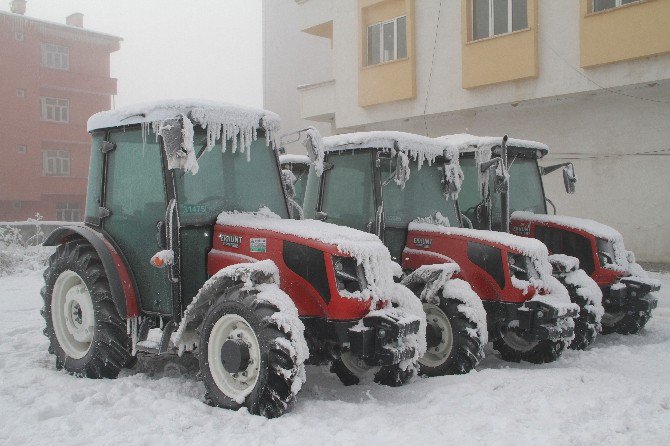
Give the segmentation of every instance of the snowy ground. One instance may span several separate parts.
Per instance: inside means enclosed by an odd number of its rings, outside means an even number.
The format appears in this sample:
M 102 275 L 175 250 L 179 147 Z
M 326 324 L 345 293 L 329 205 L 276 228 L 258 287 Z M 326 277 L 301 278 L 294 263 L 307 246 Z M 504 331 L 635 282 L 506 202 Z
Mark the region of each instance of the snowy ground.
M 0 404 L 0 443 L 7 444 L 167 444 L 314 444 L 595 444 L 670 444 L 670 273 L 658 276 L 665 282 L 659 305 L 646 329 L 639 335 L 601 337 L 588 352 L 567 352 L 558 362 L 543 366 L 504 363 L 491 350 L 478 371 L 464 376 L 418 379 L 403 388 L 395 389 L 374 385 L 345 388 L 324 368 L 308 368 L 308 381 L 293 412 L 273 421 L 247 414 L 212 408 L 202 403 L 204 387 L 196 378 L 197 365 L 192 358 L 173 359 L 143 358 L 135 369 L 123 372 L 117 380 L 91 380 L 75 378 L 55 369 L 55 359 L 47 353 L 47 340 L 42 334 L 43 321 L 39 315 L 41 278 L 39 271 L 0 278 Z

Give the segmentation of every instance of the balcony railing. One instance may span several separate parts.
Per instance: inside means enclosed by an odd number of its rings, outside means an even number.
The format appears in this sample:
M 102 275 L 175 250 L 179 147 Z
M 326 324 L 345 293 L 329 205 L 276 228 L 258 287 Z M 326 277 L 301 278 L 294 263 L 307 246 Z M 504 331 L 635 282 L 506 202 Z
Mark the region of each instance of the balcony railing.
M 300 95 L 301 105 L 301 118 L 319 122 L 332 122 L 335 117 L 336 95 L 336 83 L 334 79 L 317 83 L 299 86 L 298 91 Z

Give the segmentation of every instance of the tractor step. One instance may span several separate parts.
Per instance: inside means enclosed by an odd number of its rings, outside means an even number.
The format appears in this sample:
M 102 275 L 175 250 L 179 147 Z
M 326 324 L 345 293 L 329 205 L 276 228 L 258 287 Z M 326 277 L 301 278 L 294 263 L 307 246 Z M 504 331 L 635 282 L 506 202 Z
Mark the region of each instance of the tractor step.
M 137 351 L 151 354 L 160 355 L 168 353 L 176 353 L 177 350 L 171 342 L 171 338 L 176 328 L 176 325 L 172 320 L 165 325 L 164 329 L 156 328 L 140 327 L 140 332 L 144 335 L 142 340 L 137 343 Z

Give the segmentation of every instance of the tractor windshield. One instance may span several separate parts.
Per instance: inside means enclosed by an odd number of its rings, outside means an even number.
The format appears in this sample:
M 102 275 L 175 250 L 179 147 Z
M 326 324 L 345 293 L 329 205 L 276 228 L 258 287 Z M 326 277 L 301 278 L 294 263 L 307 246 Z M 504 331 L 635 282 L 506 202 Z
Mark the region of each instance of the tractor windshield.
M 233 154 L 231 140 L 227 141 L 228 146 L 224 154 L 218 144 L 209 151 L 205 150 L 206 142 L 206 135 L 204 131 L 196 131 L 194 145 L 198 159 L 199 171 L 196 175 L 180 170 L 177 174 L 177 187 L 180 221 L 182 225 L 212 224 L 222 211 L 254 212 L 265 206 L 283 218 L 288 218 L 288 213 L 275 152 L 266 146 L 266 142 L 261 132 L 258 139 L 251 144 L 251 160 L 247 162 L 247 153 L 241 153 L 239 149 Z
M 442 184 L 443 176 L 442 168 L 444 161 L 440 156 L 430 165 L 424 164 L 420 170 L 416 161 L 410 161 L 410 175 L 403 188 L 397 184 L 394 179 L 397 157 L 392 158 L 380 156 L 381 166 L 382 195 L 384 208 L 384 222 L 386 228 L 405 228 L 415 219 L 435 216 L 437 212 L 448 218 L 451 226 L 460 226 L 457 210 L 457 201 L 445 197 Z
M 527 211 L 538 214 L 546 214 L 547 212 L 542 180 L 536 158 L 525 158 L 518 156 L 511 156 L 508 161 L 509 165 L 509 200 L 510 214 L 516 211 Z M 493 198 L 493 222 L 500 222 L 500 195 L 496 194 L 492 194 Z

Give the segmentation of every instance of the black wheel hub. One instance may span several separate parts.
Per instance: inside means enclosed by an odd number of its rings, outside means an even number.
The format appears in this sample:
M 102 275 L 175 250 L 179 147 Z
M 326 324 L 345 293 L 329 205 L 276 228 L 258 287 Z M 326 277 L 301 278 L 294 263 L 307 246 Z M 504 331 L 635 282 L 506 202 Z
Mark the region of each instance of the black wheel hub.
M 426 327 L 426 335 L 427 347 L 428 349 L 436 347 L 441 343 L 443 331 L 439 326 L 428 323 Z
M 249 348 L 245 342 L 240 339 L 232 339 L 226 341 L 221 348 L 221 361 L 224 368 L 228 373 L 234 374 L 246 370 L 249 365 L 250 355 Z

